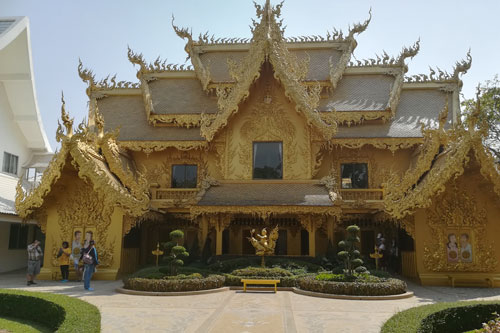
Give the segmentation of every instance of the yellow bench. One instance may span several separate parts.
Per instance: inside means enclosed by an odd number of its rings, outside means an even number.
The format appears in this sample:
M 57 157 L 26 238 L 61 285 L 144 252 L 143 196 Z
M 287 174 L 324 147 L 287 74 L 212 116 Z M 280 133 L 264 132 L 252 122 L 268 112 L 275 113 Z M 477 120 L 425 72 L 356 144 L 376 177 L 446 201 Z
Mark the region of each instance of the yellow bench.
M 243 284 L 243 289 L 245 293 L 247 284 L 267 285 L 274 285 L 274 291 L 277 292 L 277 284 L 280 283 L 280 280 L 273 280 L 255 279 L 241 279 L 241 281 Z

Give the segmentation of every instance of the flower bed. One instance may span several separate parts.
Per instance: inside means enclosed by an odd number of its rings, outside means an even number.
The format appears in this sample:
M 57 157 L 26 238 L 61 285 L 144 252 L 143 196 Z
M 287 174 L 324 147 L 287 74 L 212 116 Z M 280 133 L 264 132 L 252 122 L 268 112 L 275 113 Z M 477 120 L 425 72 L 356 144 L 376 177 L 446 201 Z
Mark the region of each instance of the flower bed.
M 441 333 L 469 331 L 482 328 L 482 323 L 488 322 L 494 317 L 493 312 L 500 312 L 500 302 L 489 301 L 489 302 L 480 301 L 478 302 L 464 302 L 442 303 L 421 306 L 409 309 L 398 313 L 389 319 L 383 326 L 381 332 L 386 333 L 406 332 L 411 333 L 424 332 L 428 333 L 437 332 Z
M 101 317 L 99 311 L 95 306 L 81 300 L 63 295 L 15 290 L 8 290 L 2 289 L 0 292 L 0 317 L 7 317 L 20 319 L 35 322 L 46 327 L 52 331 L 63 332 L 100 332 L 100 323 Z
M 302 277 L 297 280 L 297 283 L 300 289 L 321 293 L 341 295 L 370 296 L 375 296 L 396 295 L 405 293 L 407 286 L 405 282 L 394 278 L 383 279 L 373 276 L 364 274 L 363 277 L 359 277 L 353 281 L 343 281 L 340 275 L 330 274 L 319 274 L 317 277 L 311 276 Z
M 157 278 L 153 279 L 149 278 L 132 277 L 124 280 L 124 288 L 139 291 L 162 292 L 172 292 L 195 291 L 220 288 L 224 286 L 225 277 L 220 275 L 212 275 L 205 277 L 195 273 L 191 275 L 169 276 L 162 278 Z

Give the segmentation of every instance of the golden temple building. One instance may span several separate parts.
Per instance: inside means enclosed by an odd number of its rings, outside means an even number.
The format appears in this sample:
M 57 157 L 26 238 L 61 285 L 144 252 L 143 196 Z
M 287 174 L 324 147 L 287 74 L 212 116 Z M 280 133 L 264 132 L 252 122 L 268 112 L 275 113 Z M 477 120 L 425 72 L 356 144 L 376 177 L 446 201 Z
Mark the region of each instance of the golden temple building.
M 56 254 L 62 240 L 71 241 L 75 231 L 92 232 L 100 255 L 101 269 L 95 274 L 98 279 L 115 279 L 118 275 L 155 261 L 150 252 L 174 229 L 183 229 L 188 250 L 195 246 L 213 255 L 241 256 L 255 253 L 247 239 L 251 229 L 279 226 L 276 255 L 319 257 L 336 248 L 346 226 L 354 223 L 361 227 L 361 253 L 368 257 L 382 233 L 388 248 L 398 248 L 402 274 L 430 285 L 458 284 L 500 286 L 500 241 L 500 176 L 498 165 L 483 144 L 486 131 L 477 113 L 463 121 L 460 106 L 461 75 L 471 67 L 471 58 L 457 62 L 451 73 L 431 70 L 431 74 L 406 77 L 408 59 L 418 55 L 419 41 L 396 56 L 385 54 L 369 60 L 352 60 L 352 54 L 357 45 L 356 36 L 366 30 L 371 18 L 354 26 L 346 33 L 335 31 L 323 36 L 285 37 L 280 5 L 272 7 L 268 1 L 262 6 L 256 5 L 257 18 L 251 27 L 252 38 L 217 38 L 202 34 L 196 39 L 188 30 L 172 24 L 178 36 L 184 39 L 191 65 L 172 65 L 158 60 L 147 64 L 142 55 L 129 49 L 128 58 L 137 69 L 138 82 L 117 82 L 115 78 L 99 80 L 80 63 L 79 75 L 88 85 L 89 119 L 75 128 L 63 104 L 57 138 L 61 145 L 37 188 L 28 191 L 18 186 L 16 205 L 21 218 L 36 218 L 46 236 L 42 278 L 51 279 L 57 272 Z

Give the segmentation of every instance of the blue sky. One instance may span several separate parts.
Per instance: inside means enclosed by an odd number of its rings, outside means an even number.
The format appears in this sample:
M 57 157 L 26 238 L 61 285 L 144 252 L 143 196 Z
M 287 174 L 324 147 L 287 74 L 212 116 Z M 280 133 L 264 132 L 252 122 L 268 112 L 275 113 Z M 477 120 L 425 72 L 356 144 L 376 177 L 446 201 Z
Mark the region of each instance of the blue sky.
M 86 86 L 77 75 L 78 58 L 100 78 L 117 73 L 117 79 L 136 81 L 136 71 L 127 58 L 127 44 L 135 51 L 142 52 L 147 60 L 154 60 L 158 55 L 172 63 L 184 63 L 186 59 L 183 41 L 176 36 L 171 27 L 171 14 L 175 15 L 177 25 L 192 28 L 194 36 L 207 30 L 219 37 L 250 37 L 249 25 L 255 16 L 254 4 L 249 0 L 213 0 L 209 1 L 191 0 L 175 1 L 171 0 L 115 1 L 93 0 L 79 1 L 57 0 L 0 0 L 0 16 L 26 16 L 30 18 L 31 40 L 38 104 L 51 146 L 56 149 L 55 132 L 60 111 L 60 94 L 63 89 L 68 109 L 78 124 L 87 114 Z M 368 29 L 357 38 L 358 46 L 354 53 L 358 59 L 369 58 L 384 50 L 393 55 L 397 55 L 403 46 L 411 46 L 420 36 L 421 40 L 421 51 L 409 64 L 409 74 L 429 73 L 428 66 L 437 66 L 444 70 L 452 71 L 455 61 L 464 58 L 470 46 L 473 59 L 472 69 L 463 77 L 463 92 L 466 97 L 473 97 L 476 84 L 492 78 L 500 71 L 500 43 L 498 17 L 500 0 L 485 1 L 445 0 L 438 1 L 366 0 L 349 1 L 345 0 L 286 0 L 282 10 L 287 36 L 308 35 L 323 35 L 334 27 L 347 31 L 349 24 L 365 20 L 371 6 L 373 18 Z

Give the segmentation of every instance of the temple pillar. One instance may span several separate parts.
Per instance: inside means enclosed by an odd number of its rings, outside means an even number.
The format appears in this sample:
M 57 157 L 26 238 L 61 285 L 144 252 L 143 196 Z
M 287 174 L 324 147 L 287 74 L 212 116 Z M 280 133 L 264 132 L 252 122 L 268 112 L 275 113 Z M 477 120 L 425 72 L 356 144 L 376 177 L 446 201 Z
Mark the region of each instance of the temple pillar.
M 316 230 L 320 227 L 323 222 L 323 216 L 304 215 L 300 217 L 300 222 L 303 228 L 308 231 L 309 243 L 309 256 L 316 257 Z
M 222 235 L 223 229 L 216 228 L 216 255 L 221 255 L 222 253 Z
M 200 250 L 201 251 L 203 251 L 209 231 L 209 220 L 207 216 L 205 214 L 198 218 L 200 219 L 199 224 L 198 235 L 198 239 Z
M 232 215 L 226 214 L 227 215 L 217 214 L 219 215 L 211 216 L 209 218 L 209 222 L 210 226 L 215 228 L 216 234 L 216 255 L 222 255 L 223 231 L 229 226 L 231 221 Z

